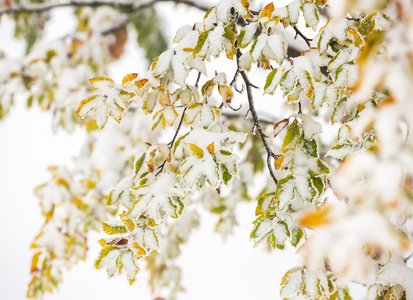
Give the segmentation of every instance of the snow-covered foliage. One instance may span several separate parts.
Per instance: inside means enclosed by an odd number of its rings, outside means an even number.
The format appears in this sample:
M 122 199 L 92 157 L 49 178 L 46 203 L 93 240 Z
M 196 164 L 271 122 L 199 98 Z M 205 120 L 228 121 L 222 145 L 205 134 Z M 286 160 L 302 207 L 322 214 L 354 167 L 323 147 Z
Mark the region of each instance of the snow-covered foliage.
M 70 131 L 76 123 L 84 125 L 90 135 L 88 147 L 75 162 L 75 168 L 52 167 L 52 180 L 36 188 L 46 223 L 33 243 L 32 279 L 27 296 L 38 298 L 55 287 L 61 279 L 61 269 L 85 257 L 87 232 L 98 225 L 110 237 L 100 240 L 102 248 L 94 263 L 96 268 L 105 269 L 110 277 L 124 273 L 130 285 L 137 279 L 141 261 L 146 258 L 153 290 L 168 289 L 173 300 L 181 289 L 181 270 L 174 262 L 192 230 L 199 224 L 196 202 L 220 217 L 215 229 L 224 236 L 230 234 L 237 222 L 235 208 L 242 201 L 257 201 L 256 216 L 250 236 L 253 244 L 265 243 L 276 252 L 292 245 L 303 258 L 303 266 L 292 266 L 281 282 L 281 298 L 286 299 L 352 299 L 348 283 L 357 282 L 366 288 L 368 299 L 413 299 L 413 271 L 409 262 L 413 248 L 413 99 L 413 3 L 408 0 L 345 1 L 341 0 L 295 0 L 283 7 L 268 2 L 260 11 L 253 10 L 247 0 L 221 0 L 197 23 L 178 28 L 171 48 L 158 55 L 145 75 L 127 74 L 119 85 L 105 74 L 106 63 L 119 57 L 126 39 L 126 23 L 130 16 L 119 7 L 140 8 L 132 2 L 77 10 L 78 26 L 77 34 L 34 50 L 22 61 L 0 59 L 0 117 L 10 111 L 15 94 L 26 94 L 29 105 L 35 100 L 42 107 L 56 111 L 57 123 Z M 284 109 L 266 112 L 274 119 L 264 122 L 257 112 L 256 89 Z M 233 62 L 235 73 L 222 72 L 220 59 Z M 298 49 L 290 42 L 292 31 L 307 47 Z M 262 176 L 261 193 L 254 196 L 255 175 Z M 8 1 L 0 7 L 0 13 L 12 12 L 15 1 Z M 234 102 L 246 107 L 246 119 L 234 106 Z M 90 82 L 98 91 L 91 92 L 86 79 Z M 17 12 L 15 18 L 32 18 Z M 312 38 L 302 33 L 305 25 Z M 333 130 L 338 137 L 331 143 Z M 110 116 L 122 125 L 112 123 Z

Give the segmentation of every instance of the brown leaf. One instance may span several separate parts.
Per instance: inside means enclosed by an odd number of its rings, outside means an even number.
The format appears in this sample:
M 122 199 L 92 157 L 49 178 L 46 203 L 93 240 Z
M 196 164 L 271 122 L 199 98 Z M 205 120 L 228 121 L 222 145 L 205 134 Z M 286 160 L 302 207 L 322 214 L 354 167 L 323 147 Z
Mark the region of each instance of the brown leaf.
M 289 121 L 289 119 L 287 118 L 284 119 L 278 122 L 274 125 L 274 138 L 288 125 Z

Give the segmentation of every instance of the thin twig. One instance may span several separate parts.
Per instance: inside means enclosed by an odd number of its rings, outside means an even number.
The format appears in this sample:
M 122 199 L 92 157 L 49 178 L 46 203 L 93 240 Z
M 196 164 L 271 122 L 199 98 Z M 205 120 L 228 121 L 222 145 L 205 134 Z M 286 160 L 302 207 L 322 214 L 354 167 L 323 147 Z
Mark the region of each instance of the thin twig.
M 182 113 L 178 126 L 172 139 L 167 145 L 172 151 L 172 148 L 178 135 L 183 123 L 184 118 L 186 111 L 188 107 L 185 107 Z M 166 164 L 166 160 L 158 167 L 159 171 L 156 174 L 156 176 L 160 174 L 163 170 Z M 201 72 L 198 72 L 197 78 L 195 83 L 195 87 L 198 87 L 199 81 L 201 76 Z
M 313 40 L 308 38 L 296 27 L 298 26 L 293 26 L 293 28 L 295 31 L 297 35 L 298 35 L 305 41 L 309 48 L 311 47 L 310 42 L 311 41 Z
M 251 83 L 248 78 L 246 73 L 243 69 L 240 73 L 244 81 L 246 88 L 247 92 L 247 96 L 249 104 L 249 111 L 251 112 L 253 119 L 254 125 L 253 125 L 258 131 L 267 153 L 267 166 L 271 176 L 275 184 L 277 185 L 278 181 L 275 176 L 272 169 L 271 162 L 271 158 L 275 158 L 277 157 L 273 152 L 269 146 L 266 139 L 267 137 L 264 132 L 259 121 L 259 119 L 255 109 L 253 97 L 251 87 Z
M 186 110 L 187 110 L 187 107 L 185 107 L 182 114 L 181 118 L 176 131 L 172 140 L 168 144 L 169 147 L 172 147 L 174 144 L 179 132 L 182 125 Z

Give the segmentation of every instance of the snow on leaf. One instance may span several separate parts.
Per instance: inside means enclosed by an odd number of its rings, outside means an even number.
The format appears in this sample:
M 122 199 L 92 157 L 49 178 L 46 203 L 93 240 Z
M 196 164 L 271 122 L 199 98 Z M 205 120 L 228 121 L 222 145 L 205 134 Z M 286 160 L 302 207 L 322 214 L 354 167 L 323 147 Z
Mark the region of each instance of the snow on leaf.
M 273 57 L 269 57 L 266 55 L 268 59 L 274 59 L 277 63 L 281 65 L 286 55 L 287 51 L 287 44 L 285 39 L 281 31 L 280 31 L 275 28 L 276 29 L 273 29 L 274 33 L 269 36 L 267 43 L 269 48 L 272 52 L 274 56 Z
M 317 192 L 313 186 L 312 181 L 308 177 L 301 175 L 295 175 L 295 188 L 297 192 L 300 196 L 303 199 L 311 203 L 317 194 Z
M 290 233 L 288 227 L 288 226 L 284 221 L 280 220 L 278 222 L 274 222 L 273 225 L 272 232 L 270 235 L 270 242 L 273 249 L 277 248 L 281 250 L 283 250 L 285 246 L 285 241 L 290 237 Z
M 275 193 L 263 193 L 265 194 L 261 194 L 258 199 L 258 202 L 255 213 L 256 216 L 265 214 L 272 203 L 274 199 Z
M 83 118 L 95 107 L 102 101 L 103 101 L 102 97 L 98 95 L 92 95 L 92 96 L 85 98 L 87 99 L 82 100 L 76 112 L 76 116 Z
M 173 54 L 173 50 L 168 50 L 159 55 L 157 59 L 156 64 L 153 70 L 154 71 L 154 75 L 159 77 L 160 76 L 164 74 L 169 68 L 171 63 Z
M 193 26 L 187 25 L 183 25 L 185 26 L 180 27 L 176 33 L 176 34 L 173 40 L 174 43 L 178 43 L 185 37 L 188 32 L 192 31 Z
M 121 251 L 120 249 L 114 246 L 110 245 L 103 247 L 100 251 L 97 259 L 95 260 L 94 265 L 96 269 L 100 269 L 106 267 L 108 270 L 108 275 L 112 277 L 115 273 L 117 268 L 116 263 L 116 261 Z
M 107 207 L 108 206 L 116 205 L 119 201 L 127 208 L 131 207 L 132 200 L 130 194 L 130 189 L 132 188 L 133 184 L 133 175 L 131 175 L 126 177 L 117 185 L 115 189 L 110 192 L 109 197 L 106 203 Z
M 297 246 L 301 239 L 304 235 L 304 231 L 299 227 L 294 227 L 291 233 L 291 244 L 295 247 Z
M 347 98 L 343 97 L 345 98 L 340 99 L 335 107 L 334 106 L 333 112 L 331 118 L 331 122 L 334 123 L 335 123 L 341 120 L 344 116 L 346 112 L 347 100 Z
M 240 68 L 245 70 L 248 71 L 250 70 L 252 63 L 253 62 L 252 57 L 249 51 L 248 52 L 244 52 L 239 59 L 239 64 Z
M 119 269 L 125 271 L 127 279 L 130 285 L 131 285 L 135 282 L 135 278 L 138 272 L 139 272 L 139 268 L 136 262 L 136 260 L 132 251 L 128 250 L 129 251 L 122 251 L 119 258 Z
M 280 210 L 283 210 L 289 202 L 290 203 L 294 198 L 294 190 L 295 184 L 293 176 L 290 175 L 278 181 L 276 193 L 277 205 Z
M 246 48 L 251 42 L 252 41 L 257 30 L 258 23 L 254 22 L 247 25 L 243 28 L 241 30 L 237 38 L 237 43 L 238 47 L 242 48 Z
M 353 149 L 352 145 L 348 143 L 344 143 L 342 144 L 338 144 L 334 146 L 327 152 L 326 156 L 329 156 L 337 159 L 342 160 L 348 156 L 352 153 Z
M 183 195 L 181 189 L 175 188 L 176 180 L 175 174 L 163 173 L 159 176 L 157 176 L 155 182 L 148 186 L 146 185 L 136 187 L 132 191 L 135 200 L 130 210 L 128 211 L 127 216 L 137 219 L 142 215 L 148 217 L 156 224 L 161 224 L 164 220 L 166 215 L 176 219 L 181 213 L 183 209 L 182 196 Z
M 197 116 L 198 116 L 202 109 L 203 105 L 202 103 L 195 103 L 191 105 L 190 105 L 187 110 L 184 116 L 183 122 L 187 125 L 192 124 Z
M 250 239 L 253 239 L 255 244 L 256 245 L 261 242 L 264 238 L 268 236 L 272 230 L 272 225 L 273 221 L 262 216 L 260 216 L 252 223 L 254 223 L 254 227 L 250 235 Z
M 318 10 L 316 6 L 314 4 L 305 2 L 303 5 L 303 12 L 304 18 L 306 22 L 306 25 L 310 27 L 315 31 L 316 31 L 319 20 Z
M 114 81 L 112 79 L 105 76 L 98 76 L 100 77 L 95 77 L 89 80 L 90 84 L 94 87 L 101 90 L 109 89 L 114 87 L 115 85 Z
M 204 129 L 207 129 L 215 122 L 216 118 L 216 112 L 213 106 L 209 105 L 203 105 L 200 114 L 200 120 L 202 124 Z
M 177 174 L 180 176 L 181 181 L 184 187 L 189 188 L 193 188 L 196 183 L 201 188 L 207 181 L 214 189 L 219 183 L 220 179 L 219 170 L 218 166 L 209 153 L 206 153 L 202 159 L 198 159 L 194 157 L 189 157 L 184 160 L 179 167 Z
M 276 88 L 279 84 L 283 73 L 281 67 L 271 71 L 268 75 L 266 81 L 264 88 L 264 92 L 269 94 L 273 94 L 274 93 Z
M 291 25 L 295 25 L 298 22 L 299 14 L 301 10 L 301 1 L 299 0 L 294 0 L 287 6 L 289 17 L 289 18 Z
M 288 95 L 294 88 L 297 84 L 297 76 L 294 70 L 295 69 L 288 69 L 286 70 L 284 69 L 280 82 L 280 84 L 284 93 L 284 95 Z
M 292 269 L 285 274 L 282 279 L 282 284 L 281 282 L 282 287 L 280 292 L 280 296 L 284 298 L 291 298 L 298 295 L 298 292 L 300 289 L 301 284 L 302 280 L 302 274 L 301 270 L 293 269 Z
M 314 90 L 312 96 L 312 100 L 311 105 L 313 110 L 314 109 L 318 107 L 321 107 L 324 101 L 325 97 L 326 87 L 326 83 L 316 82 L 314 84 Z
M 302 124 L 304 135 L 307 140 L 311 140 L 317 134 L 323 133 L 322 132 L 322 128 L 320 123 L 316 121 L 313 120 L 310 115 L 305 114 L 301 114 L 300 117 L 303 122 Z

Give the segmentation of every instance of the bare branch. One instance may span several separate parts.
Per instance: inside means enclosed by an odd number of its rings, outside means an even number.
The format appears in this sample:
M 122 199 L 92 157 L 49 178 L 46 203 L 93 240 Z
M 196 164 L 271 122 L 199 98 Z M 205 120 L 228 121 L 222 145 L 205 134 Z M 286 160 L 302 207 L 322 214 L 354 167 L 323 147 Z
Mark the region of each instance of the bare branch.
M 309 48 L 311 47 L 310 45 L 310 41 L 311 41 L 313 40 L 308 38 L 296 27 L 298 26 L 293 26 L 294 31 L 295 29 L 296 35 L 298 35 L 305 41 Z
M 141 1 L 137 3 L 135 2 L 121 2 L 113 0 L 112 1 L 102 0 L 94 0 L 90 1 L 84 0 L 79 1 L 75 0 L 70 1 L 57 3 L 45 4 L 23 5 L 17 5 L 10 8 L 0 9 L 0 15 L 5 14 L 32 13 L 40 13 L 52 10 L 56 8 L 65 7 L 91 7 L 110 6 L 114 8 L 126 10 L 129 13 L 135 12 L 160 2 L 170 2 L 186 4 L 204 11 L 206 11 L 210 8 L 208 6 L 204 5 L 198 1 L 184 0 L 151 0 Z
M 246 73 L 245 70 L 241 70 L 240 73 L 244 81 L 246 88 L 247 92 L 247 96 L 249 104 L 249 111 L 250 111 L 253 118 L 254 126 L 258 131 L 267 153 L 267 166 L 271 176 L 275 184 L 277 185 L 278 181 L 275 176 L 272 169 L 271 162 L 271 158 L 275 158 L 277 157 L 270 148 L 266 139 L 267 137 L 264 132 L 262 128 L 257 114 L 255 109 L 254 102 L 251 89 L 252 85 L 248 78 Z

